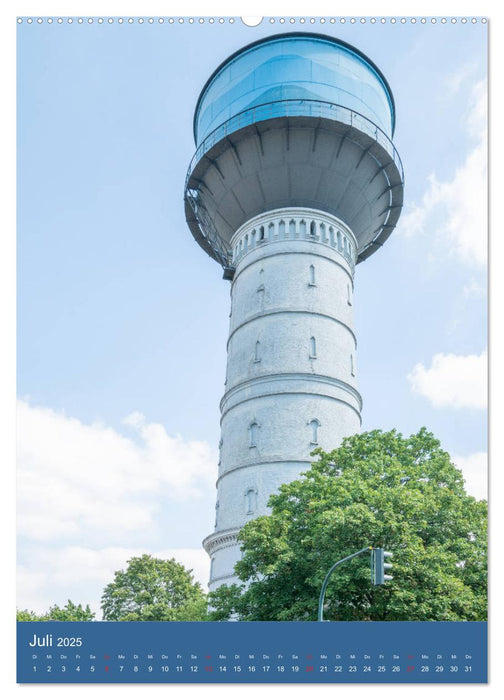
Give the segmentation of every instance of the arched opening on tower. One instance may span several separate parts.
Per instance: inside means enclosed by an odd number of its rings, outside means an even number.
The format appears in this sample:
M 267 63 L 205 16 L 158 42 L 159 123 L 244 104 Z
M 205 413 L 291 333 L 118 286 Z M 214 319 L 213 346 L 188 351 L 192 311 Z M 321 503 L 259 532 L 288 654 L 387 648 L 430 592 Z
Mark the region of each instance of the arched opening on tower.
M 308 425 L 310 426 L 312 432 L 310 445 L 317 445 L 318 443 L 318 430 L 321 425 L 320 421 L 319 420 L 315 418 L 310 421 Z
M 257 506 L 256 500 L 257 494 L 257 490 L 251 487 L 246 490 L 245 495 L 245 507 L 246 515 L 251 515 L 255 513 Z
M 254 359 L 254 363 L 258 363 L 261 361 L 260 352 L 260 342 L 258 339 L 255 344 Z
M 257 447 L 258 431 L 260 426 L 255 419 L 249 426 L 249 447 L 252 448 Z

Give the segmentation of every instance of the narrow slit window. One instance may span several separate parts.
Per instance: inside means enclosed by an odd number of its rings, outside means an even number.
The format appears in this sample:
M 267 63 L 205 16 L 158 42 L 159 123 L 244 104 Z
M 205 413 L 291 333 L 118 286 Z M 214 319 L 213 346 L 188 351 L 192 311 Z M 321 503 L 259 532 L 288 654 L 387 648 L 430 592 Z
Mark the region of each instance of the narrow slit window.
M 257 292 L 263 292 L 264 290 L 264 270 L 262 267 L 259 274 L 259 284 L 257 290 Z
M 318 430 L 321 425 L 320 421 L 316 418 L 311 420 L 308 424 L 310 426 L 311 430 L 311 444 L 313 445 L 317 445 L 318 443 Z
M 316 233 L 316 225 L 315 221 L 311 221 L 310 226 L 310 236 L 315 237 Z
M 350 284 L 347 284 L 347 302 L 349 306 L 352 306 L 352 304 L 351 289 Z
M 264 241 L 265 235 L 265 231 L 264 226 L 261 226 L 259 229 L 259 241 Z
M 258 363 L 261 361 L 260 352 L 260 342 L 258 339 L 255 344 L 254 359 L 254 363 Z
M 316 339 L 312 336 L 310 339 L 310 358 L 313 359 L 317 357 Z
M 309 286 L 316 286 L 315 275 L 315 269 L 314 265 L 310 265 L 309 270 Z
M 350 356 L 350 363 L 351 375 L 354 376 L 356 376 L 355 375 L 354 357 L 352 353 Z
M 253 488 L 248 488 L 245 493 L 245 504 L 246 514 L 249 515 L 254 514 L 256 510 L 256 490 Z
M 255 420 L 250 424 L 249 429 L 249 433 L 250 443 L 248 447 L 253 448 L 257 447 L 258 434 L 259 424 Z

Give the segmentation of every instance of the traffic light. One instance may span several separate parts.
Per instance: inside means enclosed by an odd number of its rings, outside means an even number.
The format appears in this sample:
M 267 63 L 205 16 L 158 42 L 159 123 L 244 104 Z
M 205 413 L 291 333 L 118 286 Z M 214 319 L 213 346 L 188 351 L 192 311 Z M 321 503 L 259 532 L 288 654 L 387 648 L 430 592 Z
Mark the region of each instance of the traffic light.
M 391 569 L 393 565 L 385 560 L 387 558 L 393 556 L 393 553 L 386 551 L 382 548 L 373 548 L 371 557 L 372 571 L 372 582 L 375 586 L 384 584 L 385 582 L 393 579 L 393 576 L 385 573 L 386 571 Z

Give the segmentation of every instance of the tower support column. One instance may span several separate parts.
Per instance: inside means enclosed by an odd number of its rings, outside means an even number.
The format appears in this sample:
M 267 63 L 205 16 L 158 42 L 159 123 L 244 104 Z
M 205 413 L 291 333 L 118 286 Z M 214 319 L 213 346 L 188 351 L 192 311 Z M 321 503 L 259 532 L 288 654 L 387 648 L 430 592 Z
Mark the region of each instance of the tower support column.
M 362 404 L 356 381 L 356 340 L 353 324 L 353 283 L 358 244 L 351 230 L 339 219 L 320 210 L 292 207 L 268 211 L 252 218 L 236 231 L 230 242 L 235 271 L 231 289 L 231 307 L 225 392 L 221 402 L 221 434 L 215 529 L 202 543 L 211 558 L 210 591 L 221 585 L 237 582 L 233 569 L 241 554 L 236 537 L 241 527 L 249 520 L 268 513 L 267 503 L 271 494 L 309 469 L 312 458 L 309 454 L 317 447 L 329 450 L 337 447 L 343 438 L 360 430 Z

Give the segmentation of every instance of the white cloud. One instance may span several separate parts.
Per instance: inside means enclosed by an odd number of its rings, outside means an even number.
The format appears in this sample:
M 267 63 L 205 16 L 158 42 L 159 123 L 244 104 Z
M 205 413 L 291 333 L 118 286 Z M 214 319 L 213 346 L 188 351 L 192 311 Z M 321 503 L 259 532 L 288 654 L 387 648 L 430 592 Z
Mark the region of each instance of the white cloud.
M 455 71 L 447 75 L 444 81 L 444 92 L 440 99 L 450 99 L 470 82 L 471 84 L 474 80 L 474 76 L 478 69 L 477 63 L 472 62 L 468 62 L 461 66 Z
M 125 420 L 134 437 L 128 438 L 111 428 L 100 424 L 86 425 L 75 419 L 46 408 L 33 407 L 20 400 L 18 404 L 18 533 L 31 539 L 45 541 L 59 537 L 74 539 L 81 533 L 102 532 L 109 536 L 115 533 L 145 531 L 152 527 L 154 515 L 163 503 L 197 497 L 214 487 L 216 458 L 208 444 L 169 436 L 161 424 L 147 423 L 141 414 L 134 413 Z
M 473 278 L 468 285 L 467 283 L 463 289 L 463 294 L 465 298 L 478 297 L 484 297 L 486 294 L 486 288 L 475 280 Z
M 209 570 L 209 558 L 202 548 L 159 548 L 159 542 L 175 538 L 199 541 L 208 531 L 191 533 L 193 518 L 191 508 L 207 506 L 211 514 L 217 457 L 206 443 L 169 436 L 162 425 L 147 422 L 141 414 L 133 413 L 124 420 L 129 437 L 103 424 L 86 425 L 78 420 L 46 408 L 34 407 L 20 400 L 18 407 L 18 530 L 19 537 L 18 606 L 42 613 L 54 604 L 64 605 L 68 599 L 89 605 L 98 614 L 103 587 L 113 579 L 114 571 L 125 567 L 129 558 L 147 553 L 162 558 L 174 558 L 193 571 L 195 578 L 206 588 Z M 131 547 L 113 546 L 116 542 L 129 542 Z M 163 530 L 168 524 L 169 532 Z
M 458 468 L 462 470 L 465 480 L 466 489 L 468 493 L 479 500 L 483 499 L 487 499 L 487 480 L 488 458 L 486 452 L 480 452 L 465 456 L 453 456 L 452 460 Z
M 459 356 L 461 355 L 439 353 L 433 357 L 431 367 L 427 368 L 421 363 L 417 364 L 408 376 L 409 381 L 414 392 L 428 398 L 435 407 L 469 408 L 478 409 L 485 409 L 487 402 L 487 352 L 483 351 L 479 356 L 475 355 Z
M 127 562 L 131 557 L 140 556 L 145 553 L 145 549 L 137 548 L 107 547 L 96 550 L 78 546 L 63 547 L 54 549 L 40 545 L 29 551 L 30 565 L 18 565 L 18 607 L 44 613 L 52 604 L 65 605 L 69 597 L 74 603 L 89 604 L 93 612 L 100 618 L 100 600 L 104 587 L 113 580 L 115 571 L 126 568 Z M 209 557 L 203 549 L 173 548 L 150 552 L 152 556 L 163 559 L 174 558 L 188 569 L 192 569 L 194 578 L 206 591 L 209 574 Z
M 486 81 L 481 81 L 474 86 L 471 96 L 471 106 L 465 121 L 466 133 L 477 141 L 476 145 L 468 154 L 463 164 L 457 169 L 450 180 L 440 181 L 434 171 L 428 178 L 428 185 L 420 204 L 414 204 L 406 208 L 400 224 L 400 230 L 406 235 L 421 235 L 427 237 L 435 236 L 443 239 L 464 262 L 478 266 L 485 266 L 487 254 L 487 138 L 486 122 L 487 102 Z

